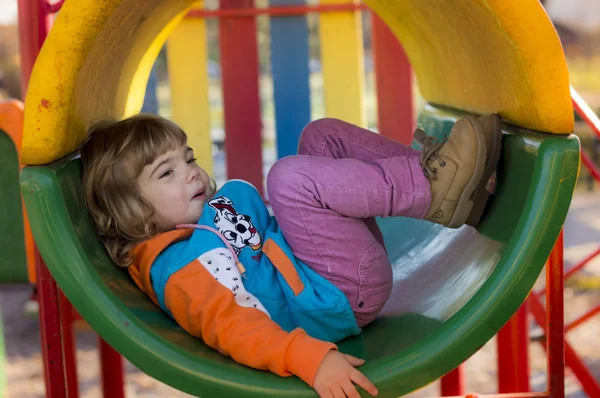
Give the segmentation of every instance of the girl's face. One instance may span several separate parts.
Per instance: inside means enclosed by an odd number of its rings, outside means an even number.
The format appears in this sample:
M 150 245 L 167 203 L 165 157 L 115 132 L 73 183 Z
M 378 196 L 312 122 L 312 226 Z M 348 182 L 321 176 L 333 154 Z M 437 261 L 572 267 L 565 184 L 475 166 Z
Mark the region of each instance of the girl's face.
M 152 164 L 145 166 L 137 180 L 138 186 L 143 197 L 148 200 L 155 210 L 157 226 L 161 232 L 173 229 L 178 224 L 193 224 L 197 223 L 202 213 L 204 205 L 209 198 L 213 194 L 208 174 L 196 164 L 192 149 L 185 145 L 168 151 L 155 159 Z

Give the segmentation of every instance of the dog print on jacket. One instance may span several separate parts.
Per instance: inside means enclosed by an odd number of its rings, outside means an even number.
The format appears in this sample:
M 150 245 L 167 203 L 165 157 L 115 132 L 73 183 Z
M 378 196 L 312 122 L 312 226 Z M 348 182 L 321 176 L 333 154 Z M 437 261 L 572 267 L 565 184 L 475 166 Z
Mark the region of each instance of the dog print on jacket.
M 219 196 L 212 199 L 208 202 L 209 206 L 216 210 L 216 214 L 214 219 L 214 223 L 221 234 L 224 236 L 234 249 L 238 256 L 244 247 L 249 247 L 258 252 L 262 246 L 261 236 L 253 224 L 250 217 L 246 215 L 238 213 L 234 208 L 233 201 L 224 196 Z

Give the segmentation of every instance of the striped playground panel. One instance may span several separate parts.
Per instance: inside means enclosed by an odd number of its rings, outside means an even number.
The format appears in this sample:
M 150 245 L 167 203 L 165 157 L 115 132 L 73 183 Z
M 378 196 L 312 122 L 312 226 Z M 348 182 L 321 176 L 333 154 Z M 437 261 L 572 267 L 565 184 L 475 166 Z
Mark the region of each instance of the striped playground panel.
M 270 57 L 272 76 L 277 158 L 295 154 L 301 132 L 311 119 L 311 102 L 309 57 L 309 30 L 307 16 L 302 10 L 314 12 L 321 6 L 345 5 L 344 9 L 319 13 L 318 20 L 326 116 L 339 118 L 366 128 L 364 52 L 361 7 L 355 0 L 321 0 L 319 6 L 307 6 L 306 0 L 270 0 L 270 8 L 256 10 L 254 0 L 220 0 L 220 10 L 210 10 L 207 15 L 218 18 L 218 27 L 224 119 L 227 178 L 237 178 L 247 180 L 263 191 L 262 127 L 259 82 L 259 61 L 256 18 L 258 13 L 269 14 L 270 32 Z M 203 168 L 212 171 L 212 145 L 210 135 L 210 117 L 207 39 L 208 35 L 201 2 L 190 18 L 186 18 L 169 39 L 167 49 L 168 66 L 173 120 L 184 128 Z M 372 15 L 372 44 L 378 107 L 378 130 L 381 134 L 404 143 L 410 143 L 415 122 L 412 94 L 412 72 L 407 58 L 393 34 L 377 16 Z M 294 12 L 287 13 L 285 7 Z
M 414 103 L 412 96 L 412 84 L 413 74 L 407 57 L 402 47 L 391 31 L 376 14 L 372 14 L 372 48 L 375 74 L 378 110 L 378 129 L 380 134 L 407 145 L 412 142 L 414 128 L 416 127 L 416 115 Z

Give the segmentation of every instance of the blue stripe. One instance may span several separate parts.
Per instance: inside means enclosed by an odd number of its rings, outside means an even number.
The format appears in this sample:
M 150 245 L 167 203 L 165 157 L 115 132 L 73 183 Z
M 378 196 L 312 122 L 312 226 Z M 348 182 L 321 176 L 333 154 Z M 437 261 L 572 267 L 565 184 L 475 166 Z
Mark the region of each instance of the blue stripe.
M 308 28 L 306 16 L 271 17 L 271 57 L 274 89 L 275 119 L 278 158 L 296 154 L 298 142 L 302 130 L 310 121 L 311 116 L 310 101 Z M 304 5 L 306 0 L 271 0 L 270 4 L 274 6 L 297 5 Z

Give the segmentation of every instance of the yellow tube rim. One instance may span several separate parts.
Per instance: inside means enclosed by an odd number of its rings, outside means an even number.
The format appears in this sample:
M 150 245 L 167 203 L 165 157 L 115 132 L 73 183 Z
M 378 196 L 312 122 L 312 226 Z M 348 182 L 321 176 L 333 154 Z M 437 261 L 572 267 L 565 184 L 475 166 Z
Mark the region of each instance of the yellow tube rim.
M 447 0 L 432 2 L 428 0 L 365 0 L 366 4 L 381 16 L 402 43 L 415 70 L 422 95 L 430 102 L 476 113 L 497 112 L 514 124 L 535 130 L 558 134 L 567 134 L 573 131 L 574 119 L 570 98 L 567 66 L 559 39 L 553 26 L 538 0 Z M 24 164 L 35 165 L 49 163 L 75 150 L 84 141 L 87 127 L 98 118 L 122 118 L 137 113 L 141 108 L 146 84 L 153 62 L 169 34 L 193 4 L 194 0 L 67 0 L 58 16 L 34 67 L 26 100 L 22 156 Z

